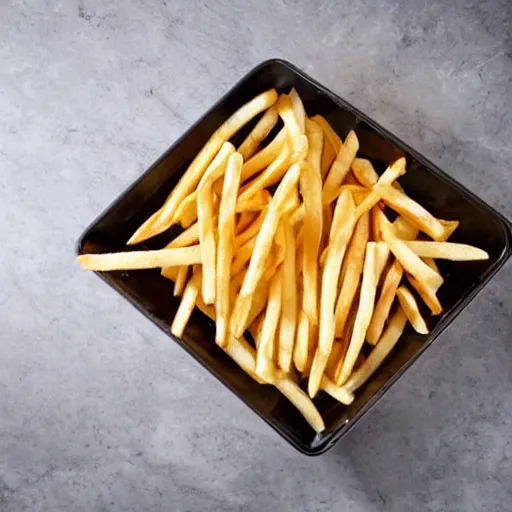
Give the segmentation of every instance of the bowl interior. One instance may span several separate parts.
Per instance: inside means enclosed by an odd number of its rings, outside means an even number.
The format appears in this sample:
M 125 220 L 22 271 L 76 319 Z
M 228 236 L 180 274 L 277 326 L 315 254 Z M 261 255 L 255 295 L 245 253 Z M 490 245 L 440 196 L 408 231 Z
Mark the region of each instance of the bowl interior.
M 431 333 L 427 336 L 418 335 L 408 328 L 384 364 L 359 392 L 353 404 L 347 407 L 322 394 L 314 400 L 326 423 L 326 432 L 317 436 L 291 404 L 274 388 L 257 384 L 234 364 L 214 343 L 214 328 L 212 322 L 199 312 L 195 311 L 182 339 L 174 339 L 293 445 L 306 454 L 317 454 L 332 446 L 373 404 L 454 318 L 509 256 L 509 226 L 501 216 L 414 151 L 346 103 L 286 62 L 274 60 L 261 64 L 246 76 L 154 164 L 86 230 L 79 243 L 78 252 L 106 252 L 126 249 L 125 242 L 139 225 L 161 205 L 191 161 L 217 127 L 237 108 L 260 92 L 273 87 L 280 92 L 287 92 L 294 86 L 303 100 L 308 115 L 323 114 L 342 138 L 352 129 L 356 131 L 361 143 L 360 155 L 370 159 L 381 173 L 389 162 L 401 156 L 406 156 L 408 172 L 400 181 L 406 192 L 439 218 L 460 220 L 460 225 L 450 241 L 474 244 L 490 253 L 489 261 L 460 263 L 440 262 L 439 266 L 446 278 L 438 294 L 445 313 L 435 317 L 424 310 Z M 170 335 L 170 326 L 180 301 L 173 296 L 173 285 L 156 271 L 105 272 L 101 277 L 122 294 L 143 313 Z M 136 248 L 160 248 L 179 231 L 174 228 Z M 255 121 L 244 128 L 233 140 L 236 146 L 254 125 Z

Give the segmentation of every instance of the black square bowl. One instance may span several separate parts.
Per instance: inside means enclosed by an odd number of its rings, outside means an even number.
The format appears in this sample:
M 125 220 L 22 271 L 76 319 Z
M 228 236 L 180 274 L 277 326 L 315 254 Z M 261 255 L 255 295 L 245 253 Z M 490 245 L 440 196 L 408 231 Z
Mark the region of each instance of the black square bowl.
M 314 401 L 326 423 L 326 431 L 317 436 L 294 407 L 273 387 L 259 385 L 248 376 L 214 343 L 214 324 L 199 311 L 194 312 L 181 340 L 170 335 L 170 327 L 179 302 L 173 295 L 173 285 L 156 270 L 99 273 L 100 277 L 121 294 L 183 348 L 298 450 L 308 455 L 315 455 L 325 452 L 344 436 L 348 431 L 406 371 L 479 292 L 510 256 L 511 224 L 497 212 L 426 159 L 379 125 L 292 65 L 282 60 L 269 60 L 256 67 L 241 80 L 167 151 L 85 231 L 78 244 L 78 253 L 105 252 L 126 250 L 125 243 L 138 226 L 162 204 L 192 160 L 218 126 L 239 107 L 256 95 L 270 88 L 286 93 L 294 86 L 303 100 L 309 115 L 322 114 L 343 138 L 351 129 L 356 131 L 361 144 L 360 155 L 370 158 L 380 173 L 390 161 L 402 156 L 406 156 L 408 172 L 400 181 L 406 192 L 439 218 L 460 220 L 460 226 L 452 238 L 455 242 L 470 243 L 486 250 L 490 256 L 488 261 L 459 263 L 441 262 L 440 267 L 446 279 L 438 295 L 445 309 L 443 314 L 434 317 L 426 313 L 430 330 L 426 337 L 407 330 L 384 364 L 358 392 L 352 405 L 345 407 L 322 393 Z M 141 246 L 147 248 L 160 248 L 178 232 L 171 230 Z M 238 144 L 254 124 L 255 120 L 236 135 L 233 143 Z

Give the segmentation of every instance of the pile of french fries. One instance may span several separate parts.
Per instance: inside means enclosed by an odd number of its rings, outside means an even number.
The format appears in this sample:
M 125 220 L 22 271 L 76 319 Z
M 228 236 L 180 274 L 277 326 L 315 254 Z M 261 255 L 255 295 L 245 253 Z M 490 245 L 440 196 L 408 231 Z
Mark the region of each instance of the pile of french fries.
M 184 230 L 162 250 L 78 256 L 78 261 L 85 269 L 101 271 L 161 268 L 162 275 L 174 281 L 174 294 L 182 298 L 170 331 L 180 338 L 195 306 L 216 322 L 216 343 L 249 375 L 260 383 L 277 387 L 300 411 L 316 432 L 324 431 L 324 423 L 312 400 L 321 389 L 347 406 L 354 400 L 354 392 L 370 378 L 399 340 L 408 321 L 419 334 L 429 333 L 418 303 L 422 301 L 434 316 L 443 312 L 436 293 L 444 281 L 434 259 L 467 260 L 488 259 L 487 253 L 477 248 L 447 241 L 458 225 L 458 221 L 437 219 L 404 192 L 396 180 L 407 171 L 404 157 L 392 162 L 380 177 L 369 160 L 358 158 L 359 140 L 352 130 L 343 141 L 322 116 L 309 117 L 296 90 L 281 95 L 269 89 L 240 108 L 211 136 L 162 206 L 129 238 L 128 245 L 140 243 L 179 223 Z M 259 119 L 238 149 L 229 140 L 244 126 L 259 115 Z M 387 219 L 391 210 L 399 214 L 393 222 Z M 307 394 L 298 384 L 307 377 Z

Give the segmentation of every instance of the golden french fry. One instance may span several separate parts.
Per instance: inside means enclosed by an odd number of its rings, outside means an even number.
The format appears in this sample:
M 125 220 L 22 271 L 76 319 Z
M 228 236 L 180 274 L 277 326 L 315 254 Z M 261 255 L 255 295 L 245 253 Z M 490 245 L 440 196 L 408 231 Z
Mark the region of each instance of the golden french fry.
M 285 396 L 286 396 L 301 413 L 313 429 L 317 432 L 321 432 L 325 429 L 325 425 L 318 411 L 309 397 L 293 380 L 280 371 L 276 371 L 277 376 L 272 384 Z
M 438 259 L 445 259 L 455 261 L 467 261 L 484 260 L 489 259 L 488 252 L 470 245 L 446 242 L 416 241 L 408 241 L 407 245 L 417 256 Z
M 228 326 L 230 314 L 230 292 L 231 266 L 233 258 L 235 237 L 235 212 L 243 159 L 239 153 L 234 153 L 229 158 L 226 171 L 219 211 L 219 236 L 216 268 L 217 272 L 215 301 L 216 319 L 216 343 L 222 347 L 226 345 L 228 338 Z
M 350 192 L 344 192 L 338 199 L 337 208 L 341 208 L 340 203 L 348 205 L 343 209 L 347 212 L 338 233 L 333 242 L 329 247 L 325 264 L 322 274 L 320 305 L 319 340 L 308 383 L 308 392 L 311 397 L 315 397 L 321 382 L 321 378 L 328 360 L 335 334 L 335 305 L 340 272 L 347 246 L 355 226 L 355 204 Z
M 428 329 L 424 319 L 421 314 L 417 303 L 413 295 L 404 284 L 397 289 L 397 297 L 404 312 L 415 331 L 421 334 L 428 334 Z
M 278 157 L 282 150 L 288 139 L 287 129 L 283 127 L 273 140 L 266 146 L 244 163 L 242 170 L 241 182 L 244 183 L 253 176 L 266 168 Z
M 201 253 L 199 245 L 188 247 L 156 250 L 150 251 L 140 251 L 97 254 L 84 254 L 77 257 L 76 260 L 85 270 L 102 271 L 125 270 L 159 268 L 196 264 L 201 264 Z
M 370 239 L 377 242 L 382 241 L 382 235 L 380 229 L 378 220 L 379 210 L 381 210 L 382 204 L 378 203 L 369 210 L 370 216 Z
M 354 395 L 343 388 L 335 385 L 335 384 L 327 375 L 323 375 L 322 378 L 320 388 L 332 397 L 341 403 L 345 405 L 350 405 L 354 399 Z
M 328 122 L 323 116 L 319 115 L 312 116 L 312 120 L 318 124 L 324 133 L 325 136 L 328 141 L 333 149 L 336 155 L 339 153 L 340 149 L 343 144 L 341 139 Z
M 320 162 L 323 140 L 323 132 L 311 121 L 307 119 L 307 126 L 310 151 L 307 164 L 303 168 L 300 179 L 300 187 L 304 203 L 303 245 L 304 249 L 302 267 L 304 282 L 303 307 L 312 325 L 318 325 L 318 257 L 322 233 L 323 218 L 322 213 L 322 184 Z
M 385 185 L 389 185 L 395 182 L 396 179 L 405 173 L 405 167 L 406 161 L 403 157 L 392 163 L 380 177 L 374 186 L 373 186 L 371 191 L 357 208 L 356 215 L 357 218 L 374 207 L 381 199 L 381 187 Z
M 257 350 L 256 367 L 256 373 L 263 377 L 268 374 L 268 362 L 274 360 L 276 349 L 275 342 L 276 334 L 281 314 L 282 300 L 282 271 L 278 271 L 274 275 L 270 283 L 265 314 L 261 330 L 260 343 Z
M 402 240 L 415 240 L 417 236 L 419 231 L 417 227 L 406 219 L 405 217 L 399 216 L 393 223 L 393 228 L 397 237 Z
M 237 131 L 254 117 L 274 104 L 277 100 L 277 94 L 275 90 L 271 89 L 257 96 L 240 108 L 233 114 L 216 130 L 202 149 L 194 159 L 159 211 L 159 215 L 155 219 L 153 216 L 140 227 L 129 240 L 128 244 L 134 244 L 143 241 L 164 231 L 172 225 L 174 215 L 178 206 L 185 198 L 197 186 L 208 166 L 224 143 L 232 137 Z
M 371 321 L 366 333 L 366 339 L 370 344 L 375 345 L 378 341 L 384 328 L 385 323 L 387 319 L 399 285 L 403 275 L 403 268 L 399 261 L 395 260 L 389 268 L 386 274 L 379 297 L 375 306 Z
M 257 236 L 256 243 L 242 287 L 240 294 L 237 298 L 232 316 L 231 330 L 235 336 L 240 336 L 244 333 L 242 329 L 252 301 L 251 297 L 255 290 L 259 280 L 264 273 L 265 263 L 270 252 L 274 236 L 288 199 L 294 192 L 297 186 L 302 166 L 301 164 L 294 164 L 286 174 L 277 189 L 268 207 L 268 211 L 260 231 Z
M 264 171 L 253 180 L 243 186 L 240 191 L 239 202 L 248 201 L 254 194 L 263 189 L 279 182 L 289 169 L 291 161 L 291 151 L 289 146 L 285 145 L 282 149 L 280 154 Z
M 291 100 L 293 109 L 301 131 L 303 134 L 306 133 L 306 120 L 307 116 L 301 99 L 296 90 L 293 87 L 289 95 Z
M 197 194 L 197 211 L 199 230 L 199 235 L 203 268 L 202 296 L 206 304 L 213 304 L 215 300 L 216 282 L 217 236 L 217 227 L 214 223 L 214 207 L 212 197 L 212 190 L 213 182 L 226 172 L 226 167 L 231 160 L 231 155 L 235 154 L 234 146 L 228 142 L 225 142 L 217 155 L 206 170 L 199 184 Z
M 359 148 L 359 142 L 354 131 L 350 131 L 344 143 L 338 152 L 336 159 L 333 163 L 324 183 L 322 192 L 323 204 L 329 204 L 336 198 L 336 194 L 340 186 L 350 170 L 350 167 L 355 156 Z
M 375 242 L 376 246 L 376 279 L 378 284 L 381 275 L 385 267 L 390 254 L 389 246 L 384 242 Z
M 373 313 L 377 286 L 376 271 L 377 263 L 376 242 L 368 242 L 367 244 L 362 279 L 360 299 L 354 326 L 347 353 L 339 375 L 336 375 L 336 381 L 343 383 L 348 379 L 353 369 L 365 339 L 367 329 L 370 323 Z
M 236 151 L 242 155 L 244 161 L 248 161 L 255 153 L 259 145 L 267 136 L 278 121 L 278 113 L 274 105 L 266 111 L 243 142 Z
M 407 322 L 407 318 L 401 307 L 399 307 L 389 321 L 386 329 L 366 360 L 362 364 L 350 377 L 341 388 L 347 393 L 352 394 L 364 384 L 369 379 L 382 363 L 394 347 L 401 336 Z
M 439 274 L 430 268 L 408 247 L 407 242 L 400 241 L 396 236 L 392 226 L 385 216 L 383 212 L 379 213 L 380 228 L 384 239 L 388 244 L 391 251 L 406 271 L 413 275 L 418 280 L 424 282 L 426 286 L 436 290 L 441 286 L 443 279 Z
M 439 240 L 444 236 L 445 232 L 443 225 L 424 208 L 418 203 L 410 198 L 405 194 L 390 185 L 383 185 L 379 188 L 381 198 L 387 205 L 435 240 Z
M 337 301 L 335 311 L 335 336 L 339 338 L 342 336 L 346 321 L 357 290 L 361 275 L 366 247 L 369 237 L 369 214 L 365 213 L 357 222 L 352 239 L 347 250 L 347 254 L 343 265 L 341 281 L 341 287 Z
M 322 181 L 323 183 L 335 159 L 337 154 L 333 148 L 333 147 L 327 138 L 324 138 L 324 143 L 321 160 L 321 172 Z
M 181 338 L 194 308 L 201 284 L 202 276 L 201 268 L 197 266 L 186 286 L 179 306 L 171 326 L 171 333 L 175 336 Z
M 406 276 L 409 282 L 417 292 L 423 301 L 429 308 L 434 316 L 442 313 L 443 309 L 436 295 L 437 288 L 435 289 L 427 285 L 422 281 L 417 279 L 409 273 L 406 273 Z
M 293 107 L 292 100 L 289 95 L 280 95 L 276 105 L 279 115 L 282 119 L 290 136 L 292 148 L 293 148 L 292 157 L 292 162 L 297 162 L 304 158 L 307 154 L 308 148 L 308 141 L 304 131 Z
M 293 357 L 294 364 L 298 371 L 303 372 L 307 364 L 309 349 L 310 327 L 308 317 L 304 310 L 300 308 L 299 312 L 297 334 Z
M 178 271 L 176 277 L 174 287 L 174 293 L 173 291 L 174 296 L 180 296 L 182 295 L 188 279 L 189 269 L 189 265 L 186 265 L 178 267 Z M 164 275 L 165 269 L 162 269 L 162 275 Z
M 351 169 L 359 183 L 368 188 L 372 188 L 378 180 L 378 175 L 375 170 L 373 166 L 369 160 L 361 158 L 355 158 L 351 165 Z
M 296 273 L 295 250 L 295 241 L 292 226 L 286 218 L 281 220 L 285 241 L 285 255 L 282 268 L 282 280 L 284 284 L 282 287 L 282 295 L 281 316 L 279 326 L 279 339 L 278 362 L 279 367 L 284 371 L 288 373 L 290 371 L 295 339 L 297 319 L 297 288 Z

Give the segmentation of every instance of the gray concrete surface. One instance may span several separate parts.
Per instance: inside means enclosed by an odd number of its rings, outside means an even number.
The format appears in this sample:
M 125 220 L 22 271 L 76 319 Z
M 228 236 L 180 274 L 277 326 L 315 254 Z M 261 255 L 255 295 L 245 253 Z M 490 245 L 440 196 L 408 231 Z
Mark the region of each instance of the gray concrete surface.
M 293 450 L 167 338 L 98 279 L 78 269 L 73 262 L 74 242 L 84 227 L 243 74 L 260 61 L 276 55 L 287 58 L 391 129 L 507 216 L 512 218 L 512 5 L 509 0 L 452 1 L 398 0 L 347 2 L 278 1 L 238 2 L 188 2 L 184 0 L 0 0 L 0 511 L 380 511 L 512 511 L 512 321 L 511 310 L 512 266 L 507 266 L 421 360 L 338 447 L 322 458 L 307 459 Z

